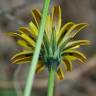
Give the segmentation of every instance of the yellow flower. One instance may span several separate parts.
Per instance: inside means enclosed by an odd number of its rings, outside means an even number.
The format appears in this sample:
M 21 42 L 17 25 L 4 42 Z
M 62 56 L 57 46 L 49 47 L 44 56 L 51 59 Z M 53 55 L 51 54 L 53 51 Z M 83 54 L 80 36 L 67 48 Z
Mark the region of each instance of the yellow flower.
M 72 69 L 72 61 L 74 60 L 78 60 L 84 63 L 86 60 L 86 58 L 83 53 L 82 53 L 76 50 L 82 45 L 86 45 L 90 43 L 90 41 L 86 40 L 75 40 L 73 39 L 78 32 L 87 26 L 87 24 L 85 23 L 76 24 L 72 22 L 69 22 L 61 26 L 61 10 L 60 6 L 54 6 L 52 9 L 52 14 L 50 15 L 48 15 L 45 28 L 45 32 L 41 48 L 38 62 L 36 70 L 37 73 L 41 71 L 46 67 L 47 67 L 49 71 L 50 69 L 51 68 L 53 63 L 52 63 L 53 61 L 55 65 L 53 66 L 55 67 L 57 76 L 60 80 L 64 78 L 64 74 L 62 69 L 61 64 L 65 64 L 64 65 L 67 71 L 71 71 Z M 30 22 L 28 26 L 26 27 L 20 27 L 18 31 L 14 33 L 13 31 L 11 34 L 11 36 L 16 38 L 18 44 L 23 48 L 22 52 L 20 52 L 15 55 L 11 58 L 12 63 L 18 64 L 22 64 L 25 63 L 30 62 L 34 52 L 34 50 L 36 43 L 36 39 L 39 33 L 38 32 L 40 22 L 41 18 L 41 13 L 39 12 L 40 11 L 36 9 L 32 11 L 32 15 L 34 20 L 34 22 Z

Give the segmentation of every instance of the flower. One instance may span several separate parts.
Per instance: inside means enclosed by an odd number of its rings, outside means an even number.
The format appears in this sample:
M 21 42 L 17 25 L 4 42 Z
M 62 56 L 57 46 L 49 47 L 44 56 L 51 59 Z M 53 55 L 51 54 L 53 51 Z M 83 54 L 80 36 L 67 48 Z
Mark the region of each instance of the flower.
M 87 24 L 86 23 L 82 23 L 76 24 L 72 22 L 69 22 L 61 26 L 62 19 L 61 18 L 61 10 L 60 6 L 54 6 L 52 9 L 52 14 L 47 16 L 47 20 L 46 23 L 44 36 L 43 41 L 41 47 L 39 58 L 36 70 L 37 73 L 41 71 L 46 67 L 47 67 L 49 71 L 52 66 L 53 63 L 56 71 L 57 76 L 61 81 L 64 77 L 64 73 L 63 70 L 61 66 L 61 64 L 65 64 L 64 65 L 67 71 L 71 71 L 72 69 L 72 61 L 74 60 L 78 60 L 82 62 L 83 64 L 86 60 L 86 58 L 84 54 L 76 50 L 82 45 L 87 45 L 91 42 L 87 40 L 74 40 L 74 38 L 78 32 L 87 26 Z M 17 45 L 18 43 L 23 49 L 23 50 L 15 55 L 11 58 L 12 63 L 18 64 L 22 64 L 25 63 L 30 62 L 34 52 L 34 50 L 36 43 L 36 38 L 37 38 L 39 33 L 38 31 L 41 18 L 41 14 L 38 9 L 34 9 L 32 12 L 32 14 L 34 21 L 29 22 L 29 25 L 26 27 L 20 27 L 18 31 L 16 32 L 12 32 L 10 33 L 12 37 L 15 37 L 17 41 Z

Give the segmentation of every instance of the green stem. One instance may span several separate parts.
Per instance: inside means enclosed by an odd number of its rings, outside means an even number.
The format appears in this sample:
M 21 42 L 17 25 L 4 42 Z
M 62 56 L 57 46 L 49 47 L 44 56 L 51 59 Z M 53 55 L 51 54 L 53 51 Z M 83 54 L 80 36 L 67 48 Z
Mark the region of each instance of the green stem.
M 54 86 L 55 73 L 55 69 L 53 68 L 51 68 L 51 70 L 49 72 L 48 85 L 48 91 L 47 96 L 53 96 Z
M 24 96 L 30 96 L 31 95 L 31 91 L 32 87 L 35 74 L 36 64 L 37 64 L 40 51 L 43 38 L 45 26 L 46 21 L 47 17 L 46 19 L 48 12 L 50 1 L 51 0 L 45 0 L 43 10 L 42 17 L 39 30 L 39 35 L 37 39 L 35 51 L 33 56 L 32 61 L 29 72 L 28 77 L 26 83 L 25 89 L 24 92 Z

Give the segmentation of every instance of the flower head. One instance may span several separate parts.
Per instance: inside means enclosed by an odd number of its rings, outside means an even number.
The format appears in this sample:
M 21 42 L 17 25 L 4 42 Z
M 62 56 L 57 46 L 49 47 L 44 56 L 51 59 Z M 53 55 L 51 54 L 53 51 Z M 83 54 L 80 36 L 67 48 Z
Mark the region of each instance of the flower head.
M 37 73 L 41 71 L 46 67 L 47 67 L 49 71 L 53 63 L 57 74 L 57 76 L 59 79 L 63 79 L 64 78 L 64 74 L 62 69 L 61 64 L 65 64 L 64 65 L 67 71 L 71 71 L 72 69 L 72 61 L 74 60 L 78 60 L 84 63 L 86 60 L 86 58 L 83 53 L 82 53 L 76 50 L 82 45 L 86 45 L 90 43 L 90 41 L 86 40 L 74 40 L 75 35 L 81 30 L 87 26 L 87 24 L 85 23 L 76 24 L 72 22 L 69 22 L 61 26 L 61 10 L 60 6 L 54 6 L 52 10 L 52 14 L 47 16 L 47 19 L 45 28 L 45 32 L 41 48 L 38 62 L 36 70 Z M 13 63 L 17 64 L 21 64 L 25 63 L 30 62 L 34 52 L 34 50 L 36 43 L 36 39 L 39 33 L 38 32 L 40 22 L 41 18 L 41 13 L 39 12 L 40 11 L 36 9 L 32 11 L 32 15 L 34 20 L 34 22 L 30 22 L 28 26 L 29 27 L 20 27 L 18 31 L 14 33 L 13 31 L 11 34 L 11 36 L 17 38 L 17 42 L 20 46 L 24 48 L 23 50 L 15 55 L 11 58 L 12 62 Z

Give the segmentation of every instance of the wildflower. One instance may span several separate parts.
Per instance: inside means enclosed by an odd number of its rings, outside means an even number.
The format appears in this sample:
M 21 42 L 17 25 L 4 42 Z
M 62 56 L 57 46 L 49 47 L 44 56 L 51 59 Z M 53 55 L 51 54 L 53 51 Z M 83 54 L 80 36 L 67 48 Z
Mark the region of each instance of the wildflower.
M 38 62 L 36 70 L 37 73 L 41 71 L 46 67 L 47 67 L 49 71 L 54 63 L 54 67 L 56 71 L 57 76 L 61 81 L 64 77 L 64 75 L 63 70 L 61 66 L 61 64 L 65 64 L 64 65 L 67 71 L 71 71 L 72 69 L 72 61 L 74 60 L 78 60 L 82 62 L 83 64 L 86 60 L 86 58 L 84 54 L 76 50 L 82 45 L 87 45 L 91 42 L 87 40 L 74 40 L 74 38 L 78 32 L 87 26 L 87 24 L 85 23 L 76 24 L 72 22 L 69 22 L 65 24 L 62 26 L 61 25 L 62 20 L 61 19 L 61 10 L 60 6 L 54 6 L 52 10 L 52 14 L 50 15 L 48 15 L 46 23 L 45 32 L 43 39 L 42 45 L 41 48 Z M 34 50 L 36 43 L 36 39 L 39 33 L 38 32 L 40 22 L 41 18 L 41 14 L 38 9 L 34 9 L 32 12 L 32 17 L 33 15 L 34 22 L 30 22 L 28 26 L 26 27 L 20 27 L 18 31 L 14 33 L 13 31 L 11 34 L 11 36 L 17 38 L 17 42 L 20 46 L 24 48 L 23 50 L 15 55 L 11 58 L 12 63 L 18 64 L 22 64 L 25 63 L 30 62 L 34 52 Z

